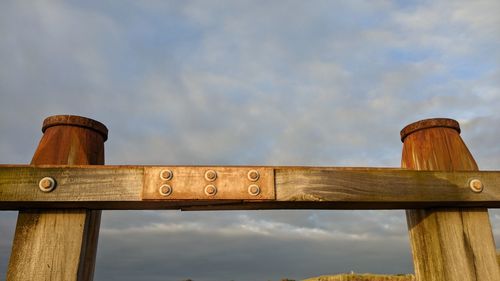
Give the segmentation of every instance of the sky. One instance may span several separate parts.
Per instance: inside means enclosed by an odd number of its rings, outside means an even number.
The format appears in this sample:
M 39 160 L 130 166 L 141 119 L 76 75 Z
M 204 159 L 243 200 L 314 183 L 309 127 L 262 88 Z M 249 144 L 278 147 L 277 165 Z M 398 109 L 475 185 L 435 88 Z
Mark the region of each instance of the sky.
M 462 127 L 462 136 L 482 170 L 499 170 L 500 163 L 500 1 L 313 1 L 5 1 L 0 2 L 0 164 L 29 163 L 41 136 L 41 125 L 44 118 L 58 114 L 80 115 L 102 121 L 110 130 L 106 146 L 106 164 L 378 166 L 399 168 L 402 148 L 398 133 L 406 124 L 426 118 L 445 117 L 457 119 Z M 404 211 L 277 211 L 193 212 L 167 211 L 107 211 L 103 213 L 94 280 L 149 280 L 240 281 L 298 279 L 342 272 L 407 273 L 413 272 Z M 17 213 L 0 212 L 0 276 L 5 276 Z M 495 239 L 500 242 L 500 211 L 490 210 Z

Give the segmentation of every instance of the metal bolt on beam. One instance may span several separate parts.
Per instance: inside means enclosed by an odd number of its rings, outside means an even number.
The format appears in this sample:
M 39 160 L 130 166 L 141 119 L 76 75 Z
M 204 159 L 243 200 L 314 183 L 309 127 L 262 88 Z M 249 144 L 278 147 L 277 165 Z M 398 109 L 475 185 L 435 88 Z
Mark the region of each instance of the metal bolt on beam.
M 258 196 L 256 195 L 260 194 L 260 187 L 257 185 L 253 184 L 248 187 L 248 193 L 253 196 Z
M 213 185 L 208 185 L 206 186 L 204 191 L 207 196 L 214 196 L 217 192 L 217 188 Z
M 216 171 L 212 170 L 209 170 L 205 172 L 205 179 L 208 181 L 212 182 L 216 180 L 217 176 L 217 175 Z
M 469 186 L 472 191 L 478 193 L 482 192 L 484 187 L 483 183 L 478 179 L 473 179 L 469 181 Z
M 260 176 L 258 172 L 259 171 L 254 170 L 250 170 L 247 175 L 247 176 L 249 180 L 254 182 L 258 180 Z
M 160 177 L 162 180 L 166 180 L 168 181 L 172 179 L 173 177 L 173 172 L 171 170 L 165 169 L 167 170 L 162 170 L 160 173 Z
M 56 185 L 56 180 L 51 177 L 43 177 L 39 182 L 39 188 L 42 192 L 46 192 L 47 193 L 53 191 Z
M 162 196 L 167 196 L 171 195 L 173 190 L 171 186 L 167 184 L 165 184 L 161 186 L 160 185 L 159 192 Z

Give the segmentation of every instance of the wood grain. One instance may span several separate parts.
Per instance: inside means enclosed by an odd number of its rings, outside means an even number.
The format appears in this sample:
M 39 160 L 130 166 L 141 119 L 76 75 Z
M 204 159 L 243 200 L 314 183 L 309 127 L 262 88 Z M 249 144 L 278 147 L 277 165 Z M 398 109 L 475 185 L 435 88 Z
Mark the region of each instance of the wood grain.
M 448 205 L 465 205 L 470 204 L 474 205 L 474 201 L 479 205 L 500 206 L 495 201 L 499 200 L 500 193 L 496 194 L 496 188 L 500 183 L 497 172 L 472 173 L 468 172 L 445 173 L 441 172 L 420 172 L 404 170 L 384 169 L 372 169 L 368 168 L 360 169 L 329 169 L 304 168 L 300 169 L 276 169 L 276 186 L 277 200 L 296 202 L 313 201 L 319 203 L 333 203 L 349 209 L 348 207 L 366 209 L 374 208 L 379 209 L 389 209 L 404 208 L 410 206 L 423 206 L 434 207 Z M 474 193 L 467 186 L 470 178 L 480 178 L 487 187 L 482 193 Z
M 19 213 L 11 256 L 6 279 L 10 281 L 45 280 L 85 281 L 93 279 L 96 252 L 101 214 L 100 210 L 71 209 L 54 209 L 50 210 L 30 209 L 23 209 Z M 96 121 L 77 116 L 54 116 L 46 119 L 42 130 L 44 134 L 32 159 L 32 164 L 104 164 L 104 143 L 107 131 L 103 125 Z
M 470 209 L 452 208 L 439 208 L 437 209 L 423 209 L 407 210 L 407 219 L 415 269 L 416 277 L 418 281 L 468 280 L 495 281 L 500 280 L 500 274 L 495 254 L 495 247 L 487 210 L 483 208 Z M 434 119 L 417 122 L 402 130 L 402 138 L 404 142 L 402 157 L 402 167 L 407 169 L 455 171 L 479 170 L 472 156 L 460 137 L 458 123 L 445 120 Z
M 0 209 L 21 209 L 37 207 L 52 208 L 58 207 L 75 208 L 124 209 L 275 209 L 283 208 L 298 209 L 391 209 L 454 206 L 477 206 L 500 207 L 500 172 L 463 171 L 459 172 L 417 171 L 386 168 L 307 167 L 237 167 L 215 166 L 209 168 L 221 171 L 234 171 L 234 175 L 219 174 L 222 179 L 227 177 L 219 187 L 219 192 L 227 195 L 209 197 L 203 194 L 204 181 L 203 174 L 207 167 L 191 166 L 169 166 L 170 169 L 184 172 L 176 174 L 177 179 L 170 184 L 179 191 L 177 195 L 151 200 L 151 195 L 144 199 L 144 189 L 157 191 L 155 186 L 159 185 L 158 172 L 166 167 L 148 166 L 38 166 L 0 165 Z M 270 171 L 266 180 L 260 183 L 265 197 L 250 197 L 243 187 L 250 183 L 246 178 L 246 172 L 250 169 Z M 58 186 L 50 193 L 41 192 L 38 187 L 38 180 L 47 176 L 54 177 Z M 483 192 L 479 193 L 472 192 L 468 186 L 469 179 L 480 179 L 485 186 Z

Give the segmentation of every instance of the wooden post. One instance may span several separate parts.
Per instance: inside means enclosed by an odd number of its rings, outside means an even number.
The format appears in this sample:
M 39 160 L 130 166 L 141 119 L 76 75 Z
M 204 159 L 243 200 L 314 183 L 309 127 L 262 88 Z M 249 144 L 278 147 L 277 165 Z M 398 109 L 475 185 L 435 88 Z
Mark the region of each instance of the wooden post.
M 500 281 L 500 274 L 495 255 L 495 246 L 487 209 L 481 208 L 449 208 L 445 209 L 427 209 L 407 210 L 406 214 L 413 255 L 415 271 L 417 281 L 458 281 L 462 280 L 493 281 Z M 458 122 L 450 119 L 427 119 L 406 126 L 401 132 L 401 138 L 403 142 L 402 163 L 403 168 L 422 170 L 462 171 L 469 170 L 478 170 L 477 164 L 459 135 L 460 129 Z
M 13 281 L 40 280 L 57 280 L 72 281 L 92 280 L 94 269 L 100 221 L 101 211 L 80 209 L 74 210 L 57 209 L 43 210 L 21 210 L 18 217 L 12 251 L 7 274 L 7 280 Z M 83 164 L 104 164 L 104 143 L 107 138 L 107 129 L 103 124 L 87 118 L 76 116 L 60 115 L 47 118 L 44 122 L 42 130 L 44 134 L 33 157 L 31 164 L 66 164 L 70 165 Z

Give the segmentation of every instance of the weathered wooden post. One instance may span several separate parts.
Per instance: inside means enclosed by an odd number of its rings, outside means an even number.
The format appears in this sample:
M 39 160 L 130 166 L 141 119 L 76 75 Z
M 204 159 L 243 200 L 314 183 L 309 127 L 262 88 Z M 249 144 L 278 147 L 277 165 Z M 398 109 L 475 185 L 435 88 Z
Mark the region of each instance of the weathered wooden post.
M 500 274 L 495 254 L 495 246 L 487 210 L 483 208 L 440 208 L 438 209 L 418 209 L 406 211 L 416 276 L 418 281 L 469 281 L 473 280 L 482 281 L 500 281 Z M 478 170 L 477 164 L 459 135 L 460 129 L 458 122 L 450 119 L 427 119 L 406 126 L 401 132 L 401 138 L 403 142 L 402 163 L 403 168 L 419 170 L 463 171 Z
M 80 209 L 73 210 L 59 209 L 41 210 L 41 209 L 20 210 L 18 218 L 11 256 L 6 280 L 62 280 L 66 281 L 79 280 L 92 280 L 93 276 L 99 229 L 100 223 L 101 211 Z M 101 123 L 84 117 L 65 115 L 58 115 L 45 119 L 42 130 L 44 134 L 33 157 L 31 164 L 36 165 L 48 164 L 89 165 L 104 165 L 104 143 L 107 138 L 107 128 Z M 38 192 L 42 192 L 44 183 L 42 182 Z M 50 183 L 45 182 L 48 188 Z

